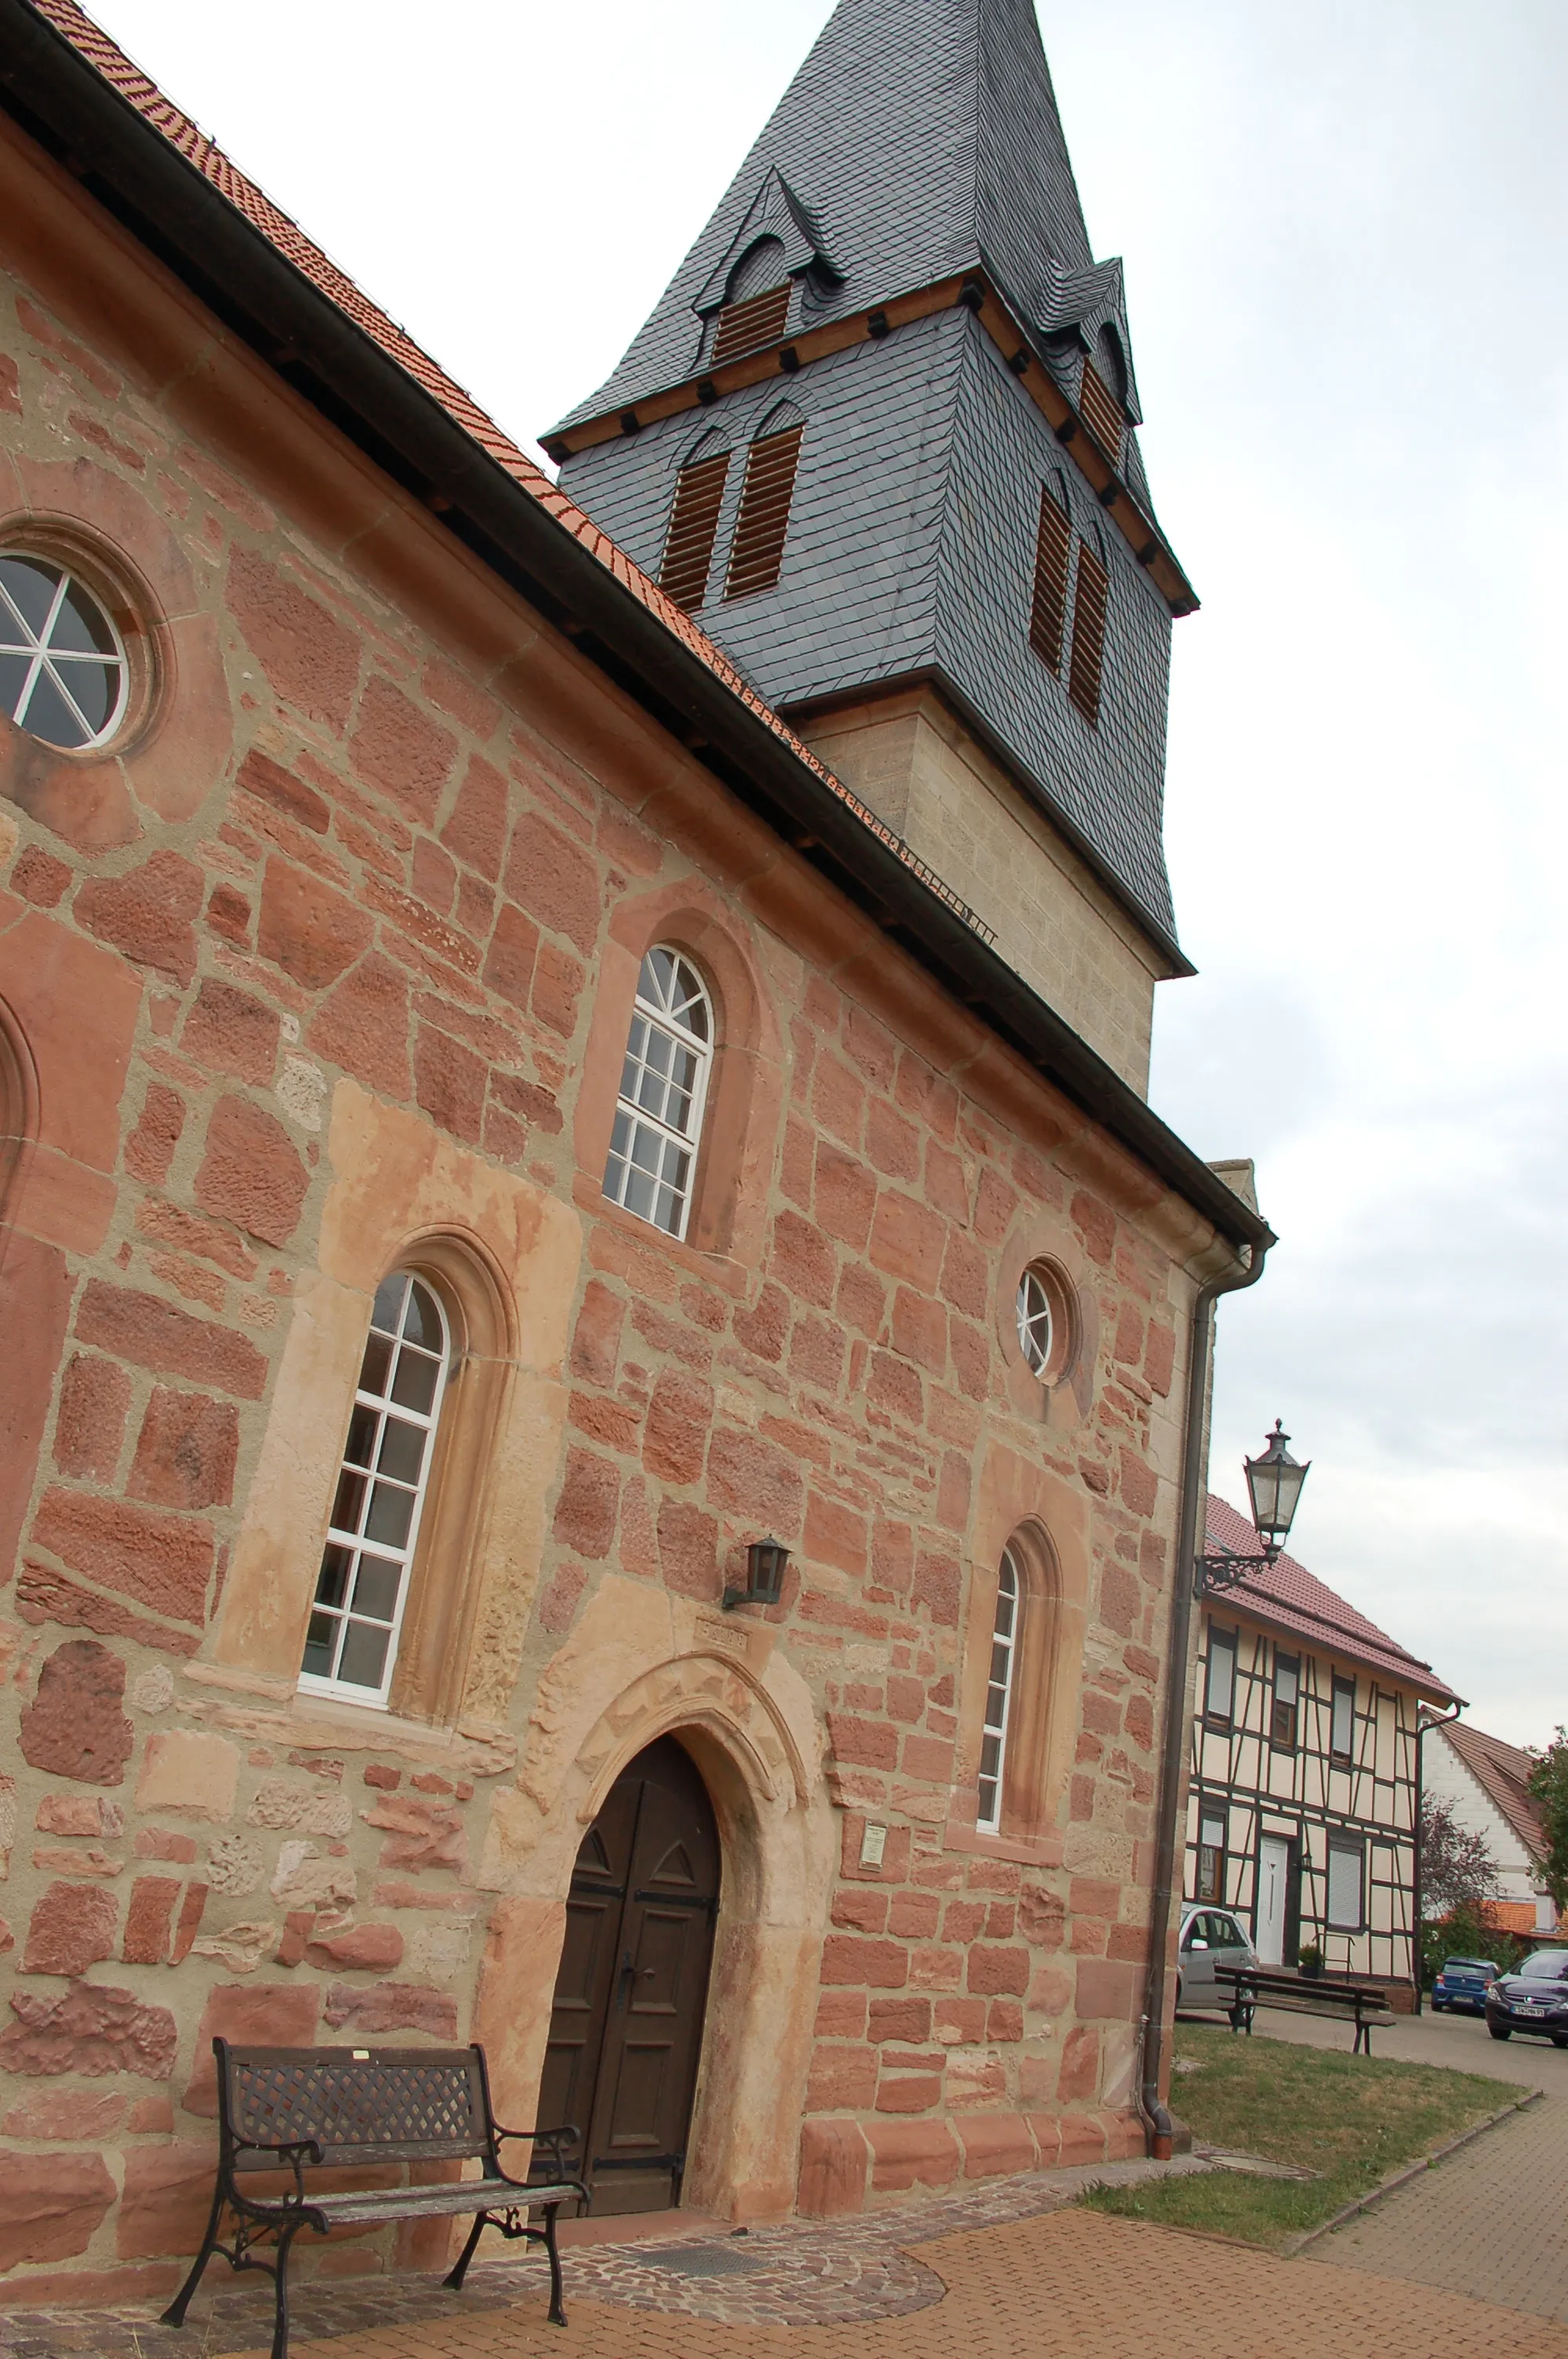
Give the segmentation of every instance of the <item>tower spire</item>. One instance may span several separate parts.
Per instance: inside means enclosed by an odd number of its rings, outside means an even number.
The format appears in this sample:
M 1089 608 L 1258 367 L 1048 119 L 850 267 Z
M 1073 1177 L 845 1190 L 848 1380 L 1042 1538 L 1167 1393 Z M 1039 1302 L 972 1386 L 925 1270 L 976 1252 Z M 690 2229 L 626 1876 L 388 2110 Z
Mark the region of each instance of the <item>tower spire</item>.
M 1018 884 L 1048 853 L 1064 874 L 1083 869 L 1132 922 L 1141 985 L 1181 970 L 1161 836 L 1168 628 L 1195 601 L 1155 523 L 1135 433 L 1140 419 L 1119 263 L 1095 263 L 1032 0 L 841 0 L 652 314 L 607 383 L 546 438 L 566 489 L 600 524 L 697 614 L 729 655 L 946 874 L 952 842 L 936 856 L 953 798 L 970 790 L 932 787 L 935 733 L 966 731 L 986 793 L 1010 812 L 998 844 L 996 878 L 949 881 L 982 913 L 990 897 L 1023 895 L 996 930 L 1022 971 L 1036 979 L 1052 970 L 1040 930 L 1049 894 Z M 924 750 L 900 784 L 886 785 L 896 698 L 919 699 Z M 1148 1019 L 1119 1061 L 1141 1080 Z M 947 831 L 972 843 L 976 811 Z

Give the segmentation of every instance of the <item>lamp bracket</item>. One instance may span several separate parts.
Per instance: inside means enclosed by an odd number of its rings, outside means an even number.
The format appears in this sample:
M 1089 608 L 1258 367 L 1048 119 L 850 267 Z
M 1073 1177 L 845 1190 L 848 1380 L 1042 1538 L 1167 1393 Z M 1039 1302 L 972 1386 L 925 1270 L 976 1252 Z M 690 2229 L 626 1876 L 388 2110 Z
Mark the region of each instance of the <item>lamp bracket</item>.
M 1279 1547 L 1265 1543 L 1262 1555 L 1254 1557 L 1242 1556 L 1228 1552 L 1199 1556 L 1195 1559 L 1195 1593 L 1199 1596 L 1225 1593 L 1260 1570 L 1266 1570 L 1276 1562 L 1281 1551 Z

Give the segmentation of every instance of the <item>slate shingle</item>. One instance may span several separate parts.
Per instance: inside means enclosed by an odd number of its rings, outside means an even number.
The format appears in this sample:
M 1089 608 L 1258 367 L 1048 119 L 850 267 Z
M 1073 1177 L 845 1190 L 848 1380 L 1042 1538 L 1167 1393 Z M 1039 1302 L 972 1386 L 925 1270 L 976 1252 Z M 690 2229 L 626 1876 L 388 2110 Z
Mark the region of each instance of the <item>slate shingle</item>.
M 679 465 L 718 433 L 740 454 L 784 391 L 806 422 L 781 577 L 770 592 L 729 603 L 721 594 L 743 467 L 730 467 L 701 624 L 771 703 L 787 710 L 917 674 L 943 686 L 1155 938 L 1174 952 L 1174 920 L 1161 836 L 1171 614 L 988 336 L 967 310 L 955 307 L 643 429 L 591 446 L 563 462 L 562 488 L 643 566 L 657 573 Z M 572 419 L 593 417 L 690 378 L 699 362 L 703 316 L 762 216 L 784 226 L 801 276 L 795 322 L 844 316 L 982 264 L 1044 346 L 1051 369 L 1076 401 L 1086 348 L 1108 326 L 1124 358 L 1129 412 L 1137 419 L 1119 263 L 1094 264 L 1031 0 L 842 0 L 690 254 L 611 378 Z M 1029 645 L 1028 615 L 1041 484 L 1047 479 L 1061 484 L 1076 529 L 1100 549 L 1111 574 L 1102 711 L 1091 728 Z M 1122 464 L 1144 495 L 1142 462 L 1130 426 Z M 839 277 L 805 267 L 815 242 Z

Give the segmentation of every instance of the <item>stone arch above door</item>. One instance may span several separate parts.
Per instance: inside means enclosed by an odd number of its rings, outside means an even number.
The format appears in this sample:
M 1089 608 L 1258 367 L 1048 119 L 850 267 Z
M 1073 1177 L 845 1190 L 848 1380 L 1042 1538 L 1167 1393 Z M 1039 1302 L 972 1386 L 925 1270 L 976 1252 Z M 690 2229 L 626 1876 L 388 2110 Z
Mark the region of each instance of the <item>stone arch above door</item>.
M 542 1677 L 514 1786 L 497 1792 L 479 1882 L 496 1894 L 476 2011 L 475 2036 L 485 2041 L 503 2115 L 526 2118 L 538 2085 L 571 1875 L 582 1838 L 624 1766 L 662 1734 L 676 1735 L 703 1775 L 719 1823 L 725 1870 L 685 2201 L 735 2220 L 784 2212 L 792 2203 L 819 1958 L 838 1842 L 822 1769 L 825 1740 L 804 1683 L 761 1626 L 712 1629 L 717 1614 L 612 1575 Z

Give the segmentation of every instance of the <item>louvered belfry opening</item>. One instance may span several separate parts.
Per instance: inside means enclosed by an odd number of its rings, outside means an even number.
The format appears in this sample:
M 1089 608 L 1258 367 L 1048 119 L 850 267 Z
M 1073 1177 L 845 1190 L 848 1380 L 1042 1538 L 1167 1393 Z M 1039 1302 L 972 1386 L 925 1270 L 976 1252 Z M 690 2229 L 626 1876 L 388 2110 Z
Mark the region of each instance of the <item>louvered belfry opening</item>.
M 729 360 L 772 343 L 785 332 L 792 283 L 786 279 L 783 284 L 741 302 L 727 304 L 719 312 L 709 365 L 718 366 Z
M 1042 492 L 1030 629 L 1031 645 L 1054 673 L 1061 674 L 1069 578 L 1071 534 L 1068 519 L 1059 500 L 1047 486 Z
M 729 600 L 772 589 L 778 580 L 789 520 L 790 506 L 803 429 L 799 425 L 762 438 L 751 444 L 724 594 Z
M 1086 542 L 1079 539 L 1068 692 L 1074 703 L 1091 725 L 1098 722 L 1108 593 L 1108 571 L 1098 554 Z
M 1091 364 L 1086 360 L 1083 369 L 1080 395 L 1080 408 L 1084 418 L 1096 438 L 1114 463 L 1119 462 L 1125 419 L 1120 404 Z
M 661 587 L 683 610 L 695 611 L 703 604 L 707 592 L 716 533 L 730 455 L 721 452 L 683 466 L 678 477 L 659 579 Z

